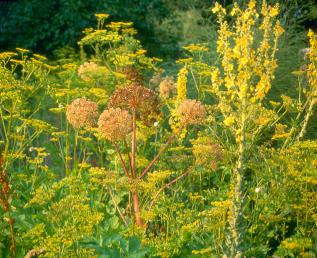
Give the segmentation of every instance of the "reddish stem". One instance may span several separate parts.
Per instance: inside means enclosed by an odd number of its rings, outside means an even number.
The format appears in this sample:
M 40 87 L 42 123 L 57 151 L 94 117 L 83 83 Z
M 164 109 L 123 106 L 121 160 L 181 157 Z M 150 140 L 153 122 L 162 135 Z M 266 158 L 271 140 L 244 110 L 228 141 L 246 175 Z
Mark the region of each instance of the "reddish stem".
M 122 164 L 124 171 L 127 177 L 131 177 L 130 176 L 126 167 L 126 165 L 120 152 L 118 145 L 115 143 L 114 144 L 115 148 L 118 155 Z
M 141 227 L 144 225 L 141 217 L 139 203 L 138 193 L 139 192 L 135 191 L 133 192 L 132 192 L 134 211 L 136 222 L 137 225 Z
M 161 148 L 157 154 L 144 170 L 138 178 L 140 179 L 145 176 L 155 163 L 160 157 L 163 152 L 164 152 L 174 139 L 175 138 L 177 134 L 173 133 L 175 134 L 172 134 L 166 143 L 164 147 Z
M 136 173 L 136 115 L 135 111 L 133 111 L 132 124 L 132 130 L 133 128 L 132 137 L 132 159 L 131 163 L 132 171 L 132 176 L 135 177 Z
M 155 202 L 159 194 L 169 187 L 174 184 L 179 180 L 189 174 L 190 172 L 193 168 L 192 166 L 191 168 L 190 168 L 185 172 L 173 180 L 169 183 L 167 184 L 158 191 L 155 195 L 149 207 L 149 211 L 151 209 Z
M 128 145 L 125 139 L 124 138 L 124 142 L 127 153 L 128 158 L 129 162 L 129 166 L 131 174 L 132 174 L 132 163 L 130 153 L 128 146 Z
M 8 222 L 9 223 L 11 238 L 11 245 L 10 250 L 12 253 L 14 258 L 15 256 L 16 258 L 16 253 L 15 248 L 16 250 L 15 244 L 15 240 L 14 231 L 13 227 L 14 221 L 11 217 Z
M 8 225 L 9 223 L 11 241 L 10 252 L 13 255 L 9 257 L 16 257 L 16 250 L 15 241 L 14 226 L 13 228 L 14 223 L 14 219 L 11 217 L 10 212 L 10 203 L 9 205 L 10 192 L 9 179 L 3 168 L 3 162 L 4 164 L 3 158 L 1 153 L 0 156 L 0 183 L 1 187 L 0 196 L 0 204 L 1 204 L 4 211 L 9 213 L 9 216 Z

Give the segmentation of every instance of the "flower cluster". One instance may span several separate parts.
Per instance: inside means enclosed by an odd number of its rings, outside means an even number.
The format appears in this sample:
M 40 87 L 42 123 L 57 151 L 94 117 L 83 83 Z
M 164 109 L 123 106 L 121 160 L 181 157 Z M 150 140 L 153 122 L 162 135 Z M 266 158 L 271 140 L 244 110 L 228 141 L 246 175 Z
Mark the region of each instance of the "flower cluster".
M 199 101 L 187 99 L 185 99 L 179 106 L 177 110 L 180 117 L 181 124 L 185 125 L 196 124 L 202 124 L 204 120 L 206 113 L 206 111 L 204 105 Z
M 92 80 L 92 74 L 96 74 L 98 72 L 99 68 L 99 67 L 96 63 L 92 62 L 86 62 L 80 66 L 78 70 L 78 74 L 83 81 L 88 82 Z
M 190 44 L 188 45 L 183 47 L 183 49 L 184 49 L 192 53 L 197 52 L 207 52 L 209 49 L 201 44 Z
M 68 122 L 76 129 L 78 129 L 84 127 L 92 127 L 95 125 L 98 115 L 98 107 L 96 103 L 92 101 L 90 101 L 85 98 L 78 98 L 80 99 L 75 99 L 71 104 L 67 106 L 66 115 Z
M 161 82 L 159 86 L 159 90 L 161 98 L 165 99 L 169 98 L 172 93 L 175 93 L 176 89 L 174 81 L 172 77 L 168 76 L 169 77 L 165 77 Z
M 121 108 L 109 108 L 102 113 L 98 121 L 98 128 L 100 135 L 110 141 L 115 142 L 124 138 L 132 129 L 132 119 L 128 111 L 120 109 Z
M 114 92 L 109 101 L 108 107 L 118 108 L 117 107 L 134 112 L 135 112 L 138 118 L 147 124 L 153 124 L 153 120 L 157 117 L 160 112 L 159 103 L 160 105 L 159 99 L 156 93 L 152 90 L 142 86 L 138 83 L 133 83 L 129 85 L 119 88 Z

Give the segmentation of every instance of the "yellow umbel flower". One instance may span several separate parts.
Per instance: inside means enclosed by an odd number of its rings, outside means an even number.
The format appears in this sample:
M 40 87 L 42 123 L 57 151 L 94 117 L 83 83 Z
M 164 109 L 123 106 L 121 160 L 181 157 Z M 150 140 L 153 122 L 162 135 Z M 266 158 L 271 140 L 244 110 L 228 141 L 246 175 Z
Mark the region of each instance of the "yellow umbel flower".
M 109 14 L 105 14 L 101 13 L 103 14 L 95 14 L 95 17 L 99 20 L 107 19 L 109 16 Z

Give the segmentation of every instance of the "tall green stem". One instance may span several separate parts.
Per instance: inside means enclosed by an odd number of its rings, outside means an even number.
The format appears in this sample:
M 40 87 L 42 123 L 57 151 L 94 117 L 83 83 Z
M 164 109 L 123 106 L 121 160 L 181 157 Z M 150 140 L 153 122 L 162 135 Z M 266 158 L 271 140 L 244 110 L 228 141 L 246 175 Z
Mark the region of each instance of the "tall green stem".
M 296 139 L 298 141 L 300 141 L 304 136 L 306 132 L 309 120 L 310 120 L 310 118 L 313 114 L 313 109 L 315 105 L 316 101 L 316 100 L 313 96 L 312 98 L 309 105 L 308 110 L 304 119 L 303 125 L 300 132 L 299 133 Z
M 231 257 L 235 257 L 241 253 L 240 246 L 242 241 L 241 237 L 243 234 L 243 230 L 242 225 L 243 215 L 242 208 L 244 196 L 243 189 L 244 182 L 245 162 L 246 138 L 245 132 L 246 130 L 246 112 L 247 102 L 246 95 L 243 94 L 241 106 L 240 122 L 241 122 L 240 132 L 236 136 L 238 144 L 238 159 L 236 167 L 233 172 L 233 185 L 234 183 L 231 210 L 231 218 L 230 222 L 231 234 Z

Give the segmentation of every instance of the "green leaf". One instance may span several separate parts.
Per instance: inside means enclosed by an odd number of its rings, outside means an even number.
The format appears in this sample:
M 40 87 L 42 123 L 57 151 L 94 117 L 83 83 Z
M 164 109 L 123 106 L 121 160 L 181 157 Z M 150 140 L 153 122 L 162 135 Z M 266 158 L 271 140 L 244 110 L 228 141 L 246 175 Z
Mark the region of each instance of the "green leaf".
M 140 250 L 141 245 L 139 239 L 137 237 L 133 236 L 134 237 L 130 237 L 129 240 L 129 253 L 131 253 L 136 252 L 139 248 Z

